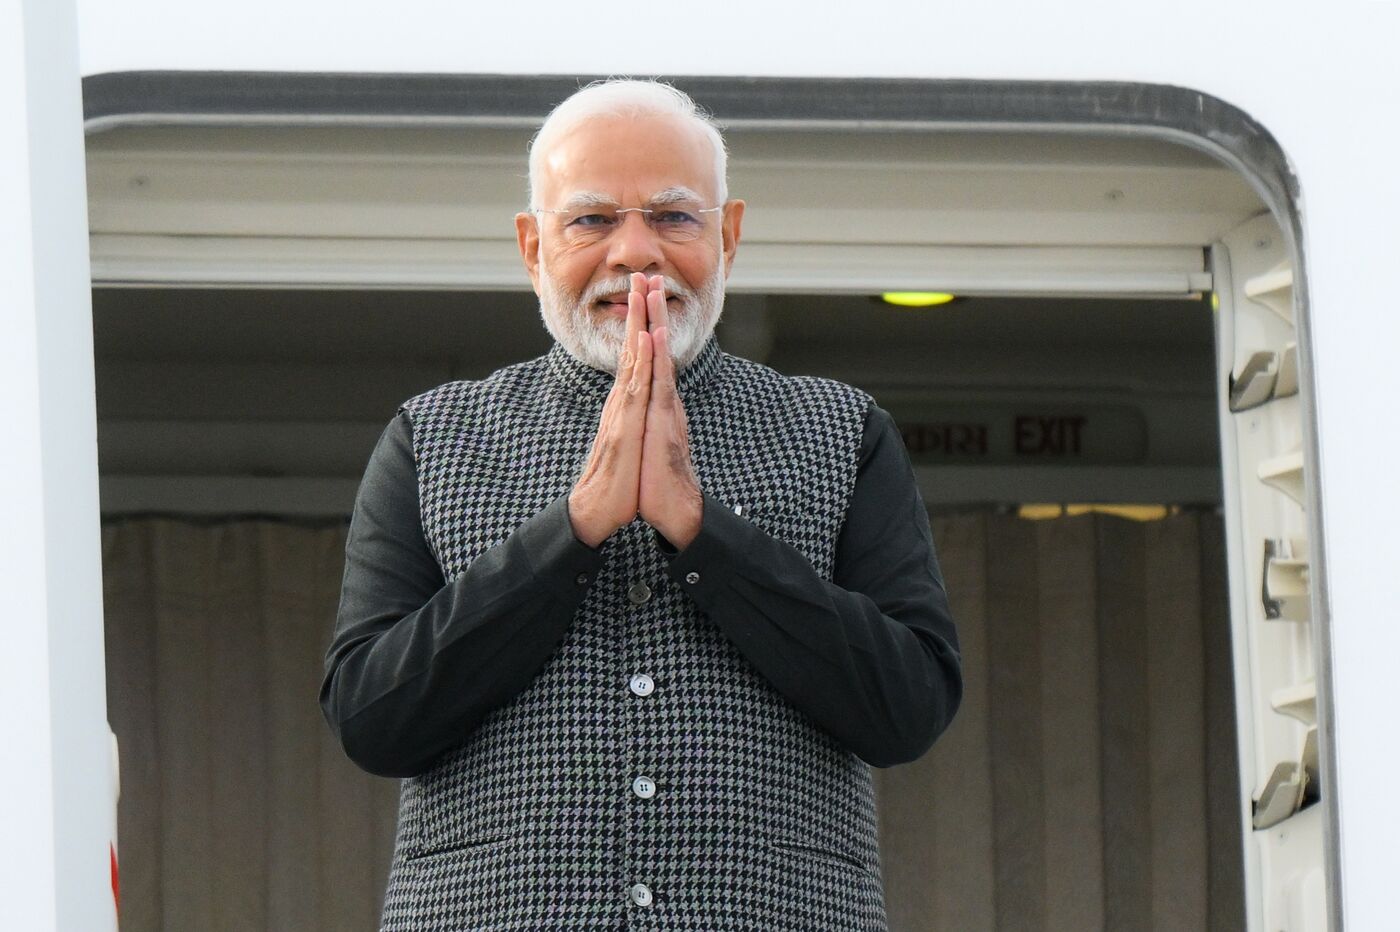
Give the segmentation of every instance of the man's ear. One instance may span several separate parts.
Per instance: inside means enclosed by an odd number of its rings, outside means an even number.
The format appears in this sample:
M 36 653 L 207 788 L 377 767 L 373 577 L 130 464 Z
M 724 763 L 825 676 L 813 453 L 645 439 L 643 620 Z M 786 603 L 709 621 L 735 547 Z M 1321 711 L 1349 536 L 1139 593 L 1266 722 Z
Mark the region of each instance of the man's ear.
M 740 239 L 742 222 L 745 206 L 745 201 L 736 199 L 727 202 L 724 206 L 721 229 L 726 278 L 732 266 Z
M 538 277 L 540 240 L 539 229 L 536 216 L 528 211 L 515 214 L 515 222 L 518 247 L 527 272 L 531 280 L 534 291 L 538 295 L 540 291 Z

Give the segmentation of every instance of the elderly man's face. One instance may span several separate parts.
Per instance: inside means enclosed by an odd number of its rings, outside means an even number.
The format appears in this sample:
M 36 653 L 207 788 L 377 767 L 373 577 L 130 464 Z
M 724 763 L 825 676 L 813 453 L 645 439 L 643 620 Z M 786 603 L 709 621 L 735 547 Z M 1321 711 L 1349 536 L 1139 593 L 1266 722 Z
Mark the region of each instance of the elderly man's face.
M 546 153 L 536 192 L 543 213 L 516 216 L 518 242 L 548 329 L 566 348 L 596 368 L 614 371 L 624 336 L 630 273 L 665 276 L 673 354 L 680 365 L 688 364 L 713 329 L 722 308 L 723 288 L 738 242 L 744 202 L 731 200 L 722 211 L 699 213 L 693 229 L 664 221 L 686 215 L 662 213 L 668 208 L 717 207 L 714 150 L 700 129 L 678 118 L 654 115 L 635 117 L 602 117 L 586 121 L 557 138 Z M 654 223 L 630 208 L 655 208 Z M 567 208 L 569 213 L 547 212 Z

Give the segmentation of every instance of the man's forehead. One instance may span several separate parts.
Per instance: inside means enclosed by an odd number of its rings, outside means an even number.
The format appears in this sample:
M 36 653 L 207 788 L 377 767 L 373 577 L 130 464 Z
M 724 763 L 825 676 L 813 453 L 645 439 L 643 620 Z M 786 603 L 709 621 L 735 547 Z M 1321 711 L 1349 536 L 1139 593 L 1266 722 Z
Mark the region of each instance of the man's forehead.
M 713 144 L 696 125 L 669 115 L 646 115 L 633 116 L 600 116 L 582 121 L 556 139 L 543 161 L 543 183 L 551 189 L 555 201 L 590 195 L 613 198 L 615 203 L 626 201 L 704 200 L 716 184 Z

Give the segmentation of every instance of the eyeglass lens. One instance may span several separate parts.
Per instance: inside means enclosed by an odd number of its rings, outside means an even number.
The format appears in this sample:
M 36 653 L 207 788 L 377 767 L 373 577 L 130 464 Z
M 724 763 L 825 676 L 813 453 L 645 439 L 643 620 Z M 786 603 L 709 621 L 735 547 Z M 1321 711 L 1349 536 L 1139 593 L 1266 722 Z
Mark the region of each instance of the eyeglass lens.
M 717 209 L 703 207 L 697 203 L 682 202 L 654 208 L 619 208 L 607 206 L 589 206 L 563 212 L 554 212 L 559 219 L 564 235 L 572 241 L 592 241 L 604 238 L 625 222 L 629 213 L 639 213 L 644 221 L 662 238 L 671 241 L 684 241 L 696 239 L 704 231 L 706 215 Z

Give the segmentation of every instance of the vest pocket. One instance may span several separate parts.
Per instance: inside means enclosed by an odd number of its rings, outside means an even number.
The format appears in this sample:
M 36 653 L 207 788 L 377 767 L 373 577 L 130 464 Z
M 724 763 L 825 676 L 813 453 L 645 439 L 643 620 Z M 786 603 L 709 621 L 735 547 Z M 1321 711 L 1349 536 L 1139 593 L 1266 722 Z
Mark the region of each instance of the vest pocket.
M 781 835 L 772 835 L 767 838 L 767 845 L 778 853 L 823 862 L 869 875 L 871 870 L 856 857 L 793 836 Z
M 453 855 L 461 855 L 474 856 L 495 850 L 513 841 L 513 836 L 496 836 L 488 838 L 472 840 L 467 842 L 444 845 L 404 854 L 405 863 L 419 863 L 433 859 Z

